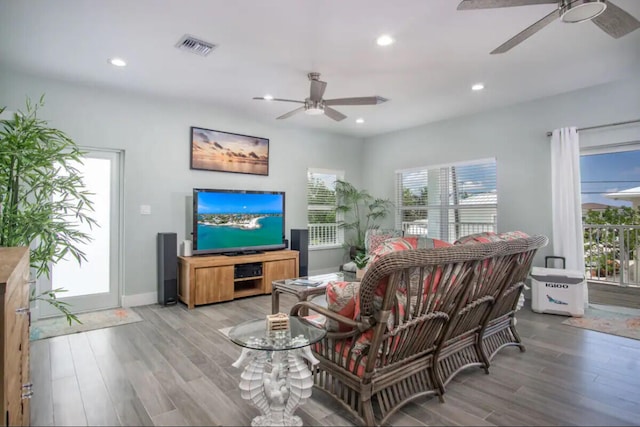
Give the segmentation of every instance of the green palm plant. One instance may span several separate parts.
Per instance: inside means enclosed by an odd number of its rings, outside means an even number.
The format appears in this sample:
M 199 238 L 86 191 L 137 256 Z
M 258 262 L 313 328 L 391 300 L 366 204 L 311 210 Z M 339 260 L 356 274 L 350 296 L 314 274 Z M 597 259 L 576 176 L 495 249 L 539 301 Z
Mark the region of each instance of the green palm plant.
M 388 215 L 393 205 L 389 200 L 374 197 L 366 190 L 360 190 L 350 183 L 343 180 L 336 180 L 335 185 L 337 204 L 336 211 L 344 218 L 338 222 L 339 227 L 353 232 L 353 236 L 346 241 L 345 245 L 350 248 L 350 254 L 351 258 L 355 257 L 357 253 L 365 251 L 365 236 L 368 229 L 380 227 L 377 222 Z
M 84 189 L 82 178 L 76 166 L 80 163 L 83 154 L 77 145 L 61 131 L 48 126 L 47 122 L 37 117 L 38 108 L 44 105 L 44 94 L 36 104 L 27 99 L 25 112 L 14 113 L 11 118 L 0 120 L 0 247 L 30 246 L 31 267 L 37 277 L 50 274 L 50 266 L 67 256 L 74 257 L 80 264 L 86 257 L 80 246 L 92 240 L 88 234 L 77 229 L 81 223 L 97 225 L 89 215 L 93 208 L 89 193 Z M 57 298 L 57 294 L 66 290 L 60 288 L 38 293 L 34 287 L 31 291 L 31 300 L 38 300 L 50 303 L 64 314 L 70 324 L 78 319 L 69 309 L 69 304 Z

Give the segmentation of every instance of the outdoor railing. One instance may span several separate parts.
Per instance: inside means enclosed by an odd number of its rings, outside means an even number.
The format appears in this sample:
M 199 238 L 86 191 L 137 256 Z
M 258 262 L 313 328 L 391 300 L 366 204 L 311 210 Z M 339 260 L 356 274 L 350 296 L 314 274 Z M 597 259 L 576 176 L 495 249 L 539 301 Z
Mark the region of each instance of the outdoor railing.
M 478 222 L 448 222 L 447 227 L 449 235 L 448 237 L 439 236 L 438 238 L 452 242 L 464 236 L 483 232 L 496 231 L 496 223 Z M 407 234 L 421 234 L 428 235 L 428 225 L 424 222 L 402 222 L 402 229 Z
M 583 224 L 586 273 L 586 278 L 590 280 L 613 283 L 625 286 L 640 284 L 640 225 L 617 225 Z
M 344 231 L 337 223 L 329 223 L 327 224 L 308 224 L 310 246 L 325 246 L 340 245 Z M 472 234 L 490 231 L 496 231 L 496 224 L 483 222 L 461 222 L 457 223 L 451 222 L 448 224 L 449 236 L 442 240 L 454 241 L 461 237 Z M 402 229 L 404 233 L 415 235 L 428 235 L 428 226 L 426 222 L 402 222 Z
M 309 246 L 329 246 L 342 244 L 339 240 L 343 232 L 343 230 L 339 228 L 337 223 L 331 223 L 327 224 L 308 224 L 309 236 Z

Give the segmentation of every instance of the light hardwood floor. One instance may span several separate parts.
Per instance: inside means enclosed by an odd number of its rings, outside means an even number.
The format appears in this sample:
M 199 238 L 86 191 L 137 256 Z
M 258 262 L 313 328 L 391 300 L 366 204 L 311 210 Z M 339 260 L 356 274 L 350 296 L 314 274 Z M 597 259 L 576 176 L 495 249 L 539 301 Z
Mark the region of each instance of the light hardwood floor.
M 253 318 L 259 318 L 270 312 L 270 296 L 259 296 L 187 310 L 184 305 L 165 307 L 155 305 L 134 308 L 145 321 L 127 325 L 31 342 L 31 364 L 34 394 L 31 404 L 31 421 L 33 425 L 248 425 L 258 411 L 241 399 L 238 384 L 240 370 L 231 367 L 241 350 L 217 330 Z M 518 328 L 528 350 L 523 354 L 514 348 L 504 349 L 494 360 L 489 376 L 477 368 L 460 375 L 448 386 L 444 405 L 437 398 L 425 399 L 406 406 L 391 419 L 391 425 L 640 425 L 640 341 L 561 325 L 565 317 L 536 314 L 526 307 L 518 316 Z M 306 425 L 349 425 L 354 423 L 336 403 L 321 391 L 314 390 L 312 398 L 297 411 Z M 282 295 L 281 310 L 289 308 L 294 301 L 288 295 Z

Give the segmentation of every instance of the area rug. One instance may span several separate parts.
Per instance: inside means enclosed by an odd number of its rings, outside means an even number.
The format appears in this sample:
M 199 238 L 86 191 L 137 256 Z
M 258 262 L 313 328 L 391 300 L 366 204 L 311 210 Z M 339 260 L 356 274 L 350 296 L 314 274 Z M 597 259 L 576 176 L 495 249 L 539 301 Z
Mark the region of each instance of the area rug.
M 33 322 L 30 329 L 30 340 L 35 340 L 70 334 L 138 322 L 143 319 L 131 309 L 121 308 L 116 309 L 104 310 L 93 312 L 83 313 L 76 315 L 82 323 L 73 322 L 70 326 L 65 316 L 40 320 Z
M 640 316 L 595 309 L 593 308 L 586 308 L 584 317 L 580 318 L 576 317 L 569 318 L 561 323 L 572 326 L 624 337 L 640 340 Z

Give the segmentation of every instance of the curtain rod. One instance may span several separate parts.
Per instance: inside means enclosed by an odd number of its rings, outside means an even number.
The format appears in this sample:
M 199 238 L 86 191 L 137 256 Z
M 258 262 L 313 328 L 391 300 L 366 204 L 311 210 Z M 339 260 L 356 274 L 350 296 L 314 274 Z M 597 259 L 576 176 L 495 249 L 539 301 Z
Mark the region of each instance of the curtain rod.
M 628 121 L 613 123 L 600 125 L 581 128 L 578 128 L 577 131 L 581 131 L 590 130 L 607 127 L 616 126 L 635 123 L 640 123 L 640 119 L 635 119 L 637 120 L 632 120 Z M 552 132 L 547 132 L 547 137 L 548 137 L 552 136 Z

